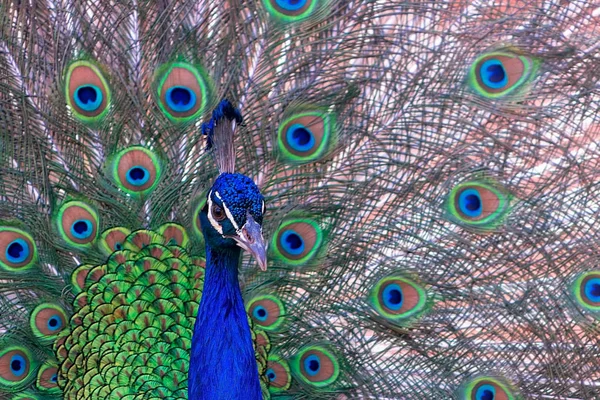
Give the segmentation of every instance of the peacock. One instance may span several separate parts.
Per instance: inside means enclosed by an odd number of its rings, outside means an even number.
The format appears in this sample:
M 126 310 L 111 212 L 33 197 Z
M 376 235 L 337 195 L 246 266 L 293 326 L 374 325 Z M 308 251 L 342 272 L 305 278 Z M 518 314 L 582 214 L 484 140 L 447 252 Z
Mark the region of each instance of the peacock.
M 463 400 L 600 399 L 600 229 L 596 219 L 600 208 L 600 147 L 600 7 L 588 1 L 268 0 L 122 0 L 3 0 L 0 6 L 0 398 L 10 400 L 175 399 L 206 400 L 311 399 L 459 399 Z

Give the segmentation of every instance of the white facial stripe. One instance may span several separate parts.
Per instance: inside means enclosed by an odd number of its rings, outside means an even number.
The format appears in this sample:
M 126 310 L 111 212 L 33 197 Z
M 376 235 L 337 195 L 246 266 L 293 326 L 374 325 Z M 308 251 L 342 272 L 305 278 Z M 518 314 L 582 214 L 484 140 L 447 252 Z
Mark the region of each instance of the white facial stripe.
M 208 196 L 208 217 L 209 221 L 215 230 L 217 230 L 222 236 L 223 232 L 223 229 L 221 225 L 214 219 L 212 213 L 213 203 L 211 198 L 212 192 L 213 191 L 211 191 Z M 217 192 L 214 193 L 220 198 Z
M 233 216 L 228 208 L 225 203 L 224 201 L 223 203 L 223 207 L 227 217 L 229 219 L 233 226 L 236 231 L 239 231 L 239 227 L 233 217 Z
M 223 207 L 227 217 L 232 224 L 237 233 L 238 230 L 239 232 L 239 227 L 230 211 L 223 200 L 218 192 L 215 192 L 215 194 L 219 200 L 221 200 Z
M 266 210 L 266 206 L 264 200 L 262 202 L 262 214 L 264 214 Z

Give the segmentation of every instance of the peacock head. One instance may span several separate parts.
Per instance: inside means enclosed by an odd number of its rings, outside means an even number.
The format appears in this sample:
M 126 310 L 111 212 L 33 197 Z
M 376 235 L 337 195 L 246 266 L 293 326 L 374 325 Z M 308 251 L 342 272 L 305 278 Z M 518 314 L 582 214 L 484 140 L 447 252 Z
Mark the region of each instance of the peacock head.
M 223 173 L 219 175 L 208 194 L 206 205 L 200 213 L 200 222 L 207 245 L 214 249 L 226 249 L 238 246 L 252 254 L 257 261 L 261 270 L 265 271 L 267 266 L 266 255 L 266 244 L 262 234 L 262 224 L 265 207 L 264 199 L 255 183 L 247 176 L 235 173 Z

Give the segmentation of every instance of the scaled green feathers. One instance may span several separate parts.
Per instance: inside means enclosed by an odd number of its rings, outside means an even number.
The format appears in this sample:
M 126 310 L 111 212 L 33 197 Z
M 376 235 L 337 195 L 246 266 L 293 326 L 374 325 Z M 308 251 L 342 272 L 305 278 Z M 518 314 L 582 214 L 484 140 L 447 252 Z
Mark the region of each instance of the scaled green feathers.
M 65 398 L 72 399 L 114 398 L 135 399 L 139 398 L 174 399 L 187 397 L 187 375 L 193 328 L 201 295 L 204 278 L 204 262 L 202 258 L 190 255 L 180 242 L 175 242 L 153 231 L 137 230 L 126 237 L 120 250 L 113 252 L 105 264 L 96 266 L 85 265 L 74 271 L 74 292 L 79 293 L 74 300 L 70 329 L 62 332 L 56 347 L 60 367 L 59 382 Z M 257 344 L 257 360 L 265 367 L 267 354 L 263 345 Z M 158 229 L 163 232 L 175 228 L 176 224 L 169 224 Z

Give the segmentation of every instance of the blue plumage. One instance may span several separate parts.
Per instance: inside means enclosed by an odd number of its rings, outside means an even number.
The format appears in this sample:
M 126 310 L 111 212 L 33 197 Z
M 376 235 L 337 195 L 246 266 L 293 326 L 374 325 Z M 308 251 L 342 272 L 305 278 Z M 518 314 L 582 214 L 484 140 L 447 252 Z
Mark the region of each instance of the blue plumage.
M 231 213 L 238 226 L 242 226 L 246 218 L 246 213 L 249 212 L 257 223 L 262 223 L 262 208 L 265 200 L 250 177 L 239 174 L 232 174 L 224 173 L 217 178 L 211 189 L 212 201 L 222 206 L 224 202 Z
M 88 85 L 86 86 L 82 86 L 76 89 L 75 100 L 76 104 L 82 109 L 88 111 L 94 111 L 101 105 L 103 98 L 102 92 L 97 86 L 93 85 Z
M 190 400 L 237 399 L 260 400 L 262 397 L 257 368 L 247 317 L 238 281 L 238 267 L 240 252 L 239 247 L 212 247 L 207 239 L 207 264 L 204 290 L 194 330 L 188 379 L 189 384 L 188 395 Z M 208 221 L 204 217 L 202 221 L 204 227 Z
M 209 191 L 206 205 L 201 211 L 199 217 L 206 244 L 206 272 L 204 289 L 194 330 L 189 375 L 189 399 L 240 399 L 257 400 L 262 399 L 262 395 L 250 329 L 238 281 L 238 267 L 240 256 L 240 247 L 253 252 L 254 245 L 263 243 L 261 229 L 264 207 L 264 198 L 250 177 L 239 174 L 221 173 Z M 223 100 L 213 114 L 210 127 L 226 118 L 242 121 L 240 112 L 234 109 L 228 101 Z M 264 258 L 264 244 L 261 252 Z
M 195 106 L 197 101 L 195 93 L 191 90 L 183 86 L 176 86 L 169 88 L 166 92 L 166 101 L 168 106 L 172 109 L 177 112 L 188 112 Z
M 495 59 L 491 59 L 484 62 L 481 67 L 482 73 L 482 79 L 485 85 L 493 89 L 498 89 L 504 87 L 508 82 L 508 78 L 504 67 L 501 62 Z
M 6 251 L 6 258 L 11 262 L 16 263 L 20 263 L 24 261 L 28 257 L 29 253 L 29 248 L 27 244 L 24 240 L 20 239 L 16 239 L 7 246 Z

